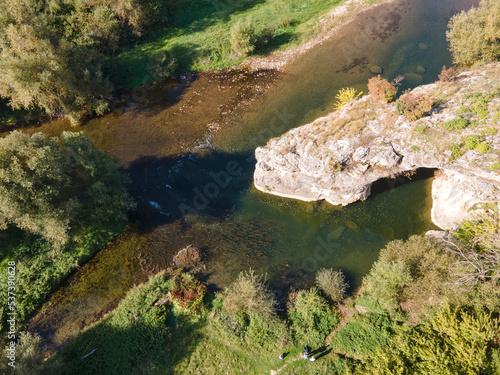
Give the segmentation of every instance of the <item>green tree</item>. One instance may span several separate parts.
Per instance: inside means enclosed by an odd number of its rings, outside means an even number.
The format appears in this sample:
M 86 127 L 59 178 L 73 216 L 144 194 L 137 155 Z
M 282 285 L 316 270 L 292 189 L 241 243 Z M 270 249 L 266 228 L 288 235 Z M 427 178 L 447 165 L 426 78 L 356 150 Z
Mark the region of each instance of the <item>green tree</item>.
M 470 9 L 467 13 L 464 11 L 454 16 L 449 22 L 447 36 L 454 63 L 461 65 L 471 65 L 477 62 L 481 62 L 494 61 L 500 59 L 500 2 L 497 0 L 482 0 L 479 7 Z
M 363 279 L 362 291 L 362 295 L 379 303 L 386 311 L 396 311 L 399 307 L 400 297 L 404 287 L 410 284 L 412 280 L 409 268 L 405 261 L 401 259 L 390 261 L 382 258 L 376 261 L 372 267 L 369 274 Z
M 24 109 L 41 108 L 48 113 L 61 111 L 75 123 L 79 120 L 80 110 L 84 107 L 98 114 L 104 113 L 108 108 L 107 98 L 113 85 L 103 77 L 98 62 L 100 57 L 94 51 L 78 46 L 59 36 L 47 25 L 44 17 L 36 12 L 27 0 L 16 2 L 4 2 L 5 8 L 0 16 L 0 96 L 9 99 L 9 105 L 16 109 Z
M 492 361 L 495 349 L 494 341 L 500 333 L 499 321 L 484 311 L 469 311 L 462 309 L 455 310 L 445 307 L 429 321 L 414 327 L 400 328 L 397 334 L 392 339 L 389 345 L 372 355 L 367 362 L 366 373 L 375 374 L 417 374 L 428 375 L 441 374 L 445 375 L 466 374 L 474 375 L 498 374 L 498 361 Z
M 132 202 L 124 187 L 126 180 L 118 170 L 117 162 L 111 159 L 107 153 L 96 149 L 92 143 L 82 133 L 64 132 L 59 139 L 48 137 L 40 133 L 30 136 L 15 130 L 0 141 L 0 223 L 3 228 L 12 224 L 30 233 L 39 235 L 53 243 L 61 245 L 84 234 L 86 229 L 90 226 L 98 227 L 125 218 L 125 212 L 132 207 Z

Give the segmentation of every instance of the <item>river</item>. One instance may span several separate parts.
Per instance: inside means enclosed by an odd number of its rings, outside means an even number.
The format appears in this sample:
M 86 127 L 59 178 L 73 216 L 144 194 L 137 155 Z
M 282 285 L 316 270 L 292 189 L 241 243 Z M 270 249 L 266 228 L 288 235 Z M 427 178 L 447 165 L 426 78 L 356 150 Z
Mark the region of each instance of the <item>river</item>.
M 213 291 L 225 287 L 243 270 L 253 268 L 259 273 L 266 273 L 271 286 L 281 301 L 291 288 L 312 286 L 315 271 L 322 267 L 341 268 L 348 277 L 352 290 L 358 286 L 386 243 L 435 228 L 430 219 L 432 171 L 422 171 L 410 182 L 401 178 L 378 182 L 374 194 L 365 202 L 358 202 L 343 208 L 320 202 L 307 203 L 263 194 L 253 187 L 254 149 L 290 129 L 308 122 L 331 111 L 339 88 L 350 86 L 364 92 L 374 64 L 383 67 L 383 78 L 406 74 L 401 90 L 435 81 L 443 65 L 451 65 L 445 38 L 446 26 L 450 16 L 478 2 L 467 0 L 405 0 L 381 5 L 357 15 L 331 38 L 299 57 L 281 73 L 270 71 L 244 72 L 230 71 L 187 74 L 176 80 L 141 87 L 124 94 L 122 102 L 109 114 L 72 129 L 65 120 L 55 120 L 24 128 L 28 132 L 42 131 L 56 136 L 64 130 L 82 130 L 100 147 L 120 159 L 123 170 L 130 174 L 132 182 L 130 191 L 139 204 L 126 229 L 112 243 L 76 272 L 57 290 L 30 323 L 30 330 L 41 333 L 48 348 L 56 349 L 115 307 L 127 290 L 161 269 L 171 266 L 173 256 L 186 245 L 195 245 L 203 251 L 206 262 L 206 271 L 203 276 Z

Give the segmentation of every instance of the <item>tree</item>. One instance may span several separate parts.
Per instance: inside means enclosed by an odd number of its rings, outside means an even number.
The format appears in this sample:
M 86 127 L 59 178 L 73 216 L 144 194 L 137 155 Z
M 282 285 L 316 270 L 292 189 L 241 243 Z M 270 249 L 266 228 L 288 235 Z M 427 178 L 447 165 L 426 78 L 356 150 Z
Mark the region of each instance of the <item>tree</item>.
M 107 153 L 96 149 L 90 140 L 81 133 L 65 132 L 58 138 L 51 138 L 40 133 L 30 136 L 15 130 L 0 141 L 0 227 L 6 228 L 10 223 L 32 234 L 38 235 L 55 244 L 60 245 L 83 234 L 90 226 L 101 227 L 110 223 L 125 219 L 125 212 L 133 206 L 132 202 L 124 187 L 126 179 L 118 170 L 117 162 L 111 159 Z
M 49 113 L 60 111 L 71 119 L 73 123 L 78 122 L 80 116 L 79 111 L 84 106 L 91 111 L 102 115 L 108 108 L 107 99 L 113 85 L 104 78 L 98 63 L 100 56 L 94 51 L 78 46 L 59 36 L 47 25 L 44 16 L 36 13 L 27 0 L 16 2 L 5 2 L 6 9 L 1 13 L 0 21 L 0 96 L 9 99 L 9 105 L 16 109 L 30 109 L 38 107 Z
M 385 310 L 394 311 L 398 309 L 400 297 L 404 287 L 410 284 L 412 280 L 409 268 L 405 261 L 401 259 L 390 261 L 382 258 L 376 261 L 372 267 L 369 274 L 363 278 L 362 295 L 374 300 L 380 304 Z
M 467 13 L 464 11 L 452 17 L 448 25 L 449 30 L 446 35 L 449 43 L 454 63 L 460 65 L 471 65 L 477 62 L 481 62 L 494 61 L 500 59 L 500 2 L 497 0 L 482 0 L 479 7 L 470 9 Z
M 493 362 L 492 357 L 498 357 L 498 351 L 494 342 L 500 333 L 499 321 L 484 311 L 468 311 L 464 309 L 452 309 L 445 307 L 434 316 L 431 320 L 417 326 L 401 327 L 392 339 L 388 346 L 380 349 L 366 361 L 365 373 L 374 374 L 417 374 L 428 375 L 441 374 L 445 375 L 460 374 L 498 374 L 498 360 Z

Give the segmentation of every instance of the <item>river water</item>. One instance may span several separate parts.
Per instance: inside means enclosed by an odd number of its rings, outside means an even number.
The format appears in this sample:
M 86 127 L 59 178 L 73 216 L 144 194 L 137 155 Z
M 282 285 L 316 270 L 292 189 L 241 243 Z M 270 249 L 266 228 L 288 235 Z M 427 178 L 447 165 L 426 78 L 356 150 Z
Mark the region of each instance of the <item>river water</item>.
M 350 86 L 364 92 L 374 64 L 383 68 L 383 76 L 391 79 L 397 75 L 406 75 L 402 89 L 435 81 L 442 67 L 451 63 L 445 39 L 446 25 L 451 15 L 478 3 L 470 0 L 406 0 L 378 6 L 355 17 L 333 37 L 298 58 L 282 74 L 270 71 L 248 72 L 213 72 L 187 75 L 178 80 L 141 87 L 125 94 L 121 104 L 110 114 L 90 121 L 76 129 L 63 120 L 56 120 L 25 128 L 27 132 L 42 131 L 55 136 L 65 130 L 82 130 L 101 148 L 120 158 L 124 170 L 130 174 L 132 182 L 130 189 L 139 206 L 124 232 L 67 280 L 53 295 L 30 324 L 30 329 L 41 333 L 48 347 L 54 349 L 63 344 L 79 330 L 89 326 L 115 306 L 128 289 L 161 269 L 171 265 L 173 256 L 186 245 L 195 245 L 203 251 L 206 261 L 205 279 L 214 290 L 227 286 L 241 271 L 251 268 L 267 274 L 271 286 L 280 299 L 285 298 L 289 289 L 312 285 L 314 272 L 322 267 L 341 268 L 347 276 L 352 289 L 358 286 L 386 243 L 435 228 L 430 220 L 432 171 L 422 171 L 410 182 L 399 179 L 382 181 L 373 188 L 375 193 L 365 202 L 358 202 L 343 208 L 320 202 L 308 203 L 267 195 L 256 190 L 251 183 L 255 161 L 252 152 L 271 138 L 310 121 L 331 111 L 339 88 Z

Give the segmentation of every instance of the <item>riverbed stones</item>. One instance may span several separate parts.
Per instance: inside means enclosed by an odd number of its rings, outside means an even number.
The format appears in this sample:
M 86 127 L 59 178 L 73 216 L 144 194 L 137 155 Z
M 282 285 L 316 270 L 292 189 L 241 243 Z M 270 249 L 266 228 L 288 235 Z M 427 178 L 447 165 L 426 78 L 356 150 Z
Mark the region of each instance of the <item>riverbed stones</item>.
M 410 72 L 406 73 L 404 73 L 404 80 L 413 85 L 418 85 L 422 83 L 423 81 L 423 76 L 419 74 Z
M 372 65 L 370 68 L 371 73 L 376 74 L 382 74 L 383 72 L 383 68 L 377 65 Z
M 419 65 L 418 67 L 417 65 L 416 72 L 421 75 L 425 73 L 426 71 L 426 70 L 423 66 Z

